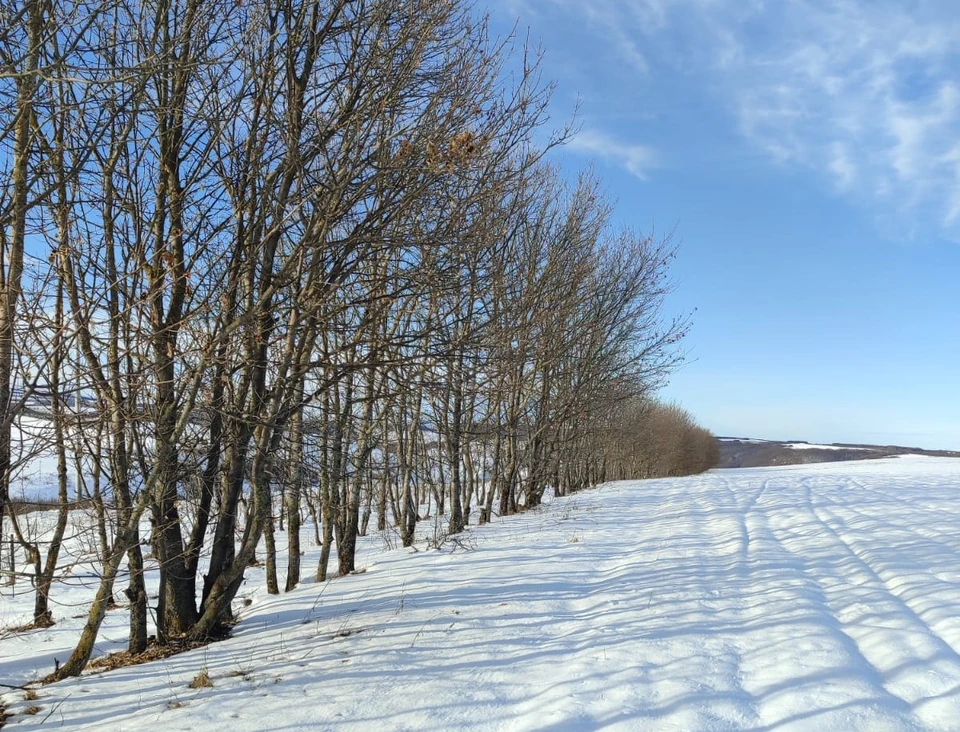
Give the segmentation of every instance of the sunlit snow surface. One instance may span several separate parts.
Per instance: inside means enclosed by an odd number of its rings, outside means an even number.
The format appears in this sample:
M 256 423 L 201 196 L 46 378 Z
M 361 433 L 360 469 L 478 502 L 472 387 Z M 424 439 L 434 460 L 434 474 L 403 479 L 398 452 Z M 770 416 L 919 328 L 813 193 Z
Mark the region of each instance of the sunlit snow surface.
M 960 461 L 905 456 L 899 459 L 722 471 L 692 478 L 609 485 L 467 533 L 463 547 L 387 551 L 383 537 L 368 537 L 359 560 L 366 573 L 270 598 L 257 588 L 232 639 L 167 660 L 39 689 L 38 715 L 23 717 L 21 696 L 10 693 L 12 729 L 207 730 L 628 730 L 957 730 L 960 722 Z M 0 682 L 18 683 L 66 654 L 80 620 L 70 619 L 56 629 L 0 641 Z M 28 596 L 3 596 L 2 624 L 29 610 Z M 125 615 L 116 610 L 104 634 L 104 649 L 123 642 Z M 187 685 L 202 667 L 208 669 L 215 687 L 193 691 Z M 311 570 L 317 549 L 310 546 L 304 561 Z M 251 575 L 249 585 L 260 589 L 263 577 Z

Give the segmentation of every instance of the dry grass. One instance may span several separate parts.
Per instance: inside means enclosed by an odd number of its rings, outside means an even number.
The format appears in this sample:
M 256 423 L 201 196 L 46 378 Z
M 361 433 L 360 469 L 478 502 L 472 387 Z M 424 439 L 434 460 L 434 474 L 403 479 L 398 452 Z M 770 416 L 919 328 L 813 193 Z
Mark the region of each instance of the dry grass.
M 205 667 L 193 679 L 188 686 L 192 689 L 211 688 L 214 686 L 208 671 Z
M 96 659 L 90 662 L 89 668 L 95 670 L 108 671 L 116 669 L 168 658 L 183 652 L 207 645 L 209 641 L 176 641 L 161 645 L 154 642 L 143 652 L 134 654 L 127 651 L 116 652 Z
M 51 615 L 49 615 L 37 621 L 32 621 L 25 624 L 0 628 L 0 640 L 9 637 L 51 627 L 55 625 Z
M 227 676 L 240 678 L 244 681 L 253 681 L 253 673 L 251 670 L 243 668 L 237 668 L 237 669 L 227 674 Z
M 229 638 L 234 622 L 221 624 L 214 634 L 204 640 L 198 641 L 192 641 L 181 638 L 173 638 L 165 644 L 159 644 L 152 635 L 146 650 L 140 653 L 133 654 L 128 651 L 122 651 L 95 659 L 88 664 L 89 669 L 105 671 L 126 667 L 163 659 L 194 649 L 204 647 L 210 643 Z

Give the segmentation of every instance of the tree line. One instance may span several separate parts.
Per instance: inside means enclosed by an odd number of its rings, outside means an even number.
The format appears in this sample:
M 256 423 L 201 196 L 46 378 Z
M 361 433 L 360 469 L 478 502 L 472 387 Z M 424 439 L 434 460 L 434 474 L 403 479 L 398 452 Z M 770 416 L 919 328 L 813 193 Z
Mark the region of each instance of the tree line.
M 442 513 L 449 532 L 539 505 L 548 489 L 561 496 L 607 479 L 683 474 L 712 467 L 712 439 L 679 410 L 652 403 L 650 395 L 678 362 L 687 321 L 662 315 L 673 245 L 615 225 L 599 181 L 588 172 L 568 183 L 544 157 L 571 132 L 545 133 L 550 86 L 540 80 L 536 59 L 490 36 L 486 23 L 462 0 L 140 0 L 1 0 L 0 13 L 0 235 L 0 527 L 6 519 L 36 570 L 36 624 L 51 623 L 49 597 L 71 500 L 81 497 L 95 506 L 100 526 L 100 582 L 81 639 L 53 679 L 81 672 L 120 582 L 130 607 L 129 651 L 143 652 L 152 610 L 159 644 L 211 638 L 231 619 L 231 603 L 259 546 L 264 548 L 267 589 L 280 592 L 275 533 L 289 534 L 285 590 L 294 588 L 308 570 L 320 581 L 355 570 L 357 539 L 372 521 L 410 546 L 423 513 Z M 9 509 L 11 482 L 42 446 L 56 457 L 59 502 L 54 538 L 42 552 Z M 300 531 L 309 516 L 321 554 L 318 567 L 301 568 Z M 160 567 L 159 599 L 151 610 L 143 580 L 145 548 Z M 40 420 L 45 427 L 25 451 L 23 435 Z

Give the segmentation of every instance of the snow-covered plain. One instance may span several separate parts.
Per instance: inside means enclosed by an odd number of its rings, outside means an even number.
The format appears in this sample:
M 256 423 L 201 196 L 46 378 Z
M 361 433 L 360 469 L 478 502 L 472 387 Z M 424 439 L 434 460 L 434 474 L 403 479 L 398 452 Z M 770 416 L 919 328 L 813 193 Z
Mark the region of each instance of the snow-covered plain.
M 947 459 L 906 457 L 869 461 L 721 471 L 691 478 L 611 484 L 467 533 L 460 546 L 448 542 L 439 550 L 388 550 L 383 538 L 370 537 L 359 558 L 366 572 L 276 597 L 254 592 L 232 639 L 168 659 L 41 688 L 37 702 L 7 693 L 12 729 L 209 730 L 508 730 L 960 730 L 960 462 Z M 0 683 L 20 683 L 49 668 L 53 655 L 64 659 L 80 620 L 69 620 L 50 630 L 0 640 Z M 4 597 L 0 623 L 19 615 L 21 598 Z M 105 630 L 104 650 L 122 643 L 122 621 Z M 187 684 L 205 667 L 214 687 L 191 690 Z M 33 717 L 21 714 L 29 704 L 41 707 Z

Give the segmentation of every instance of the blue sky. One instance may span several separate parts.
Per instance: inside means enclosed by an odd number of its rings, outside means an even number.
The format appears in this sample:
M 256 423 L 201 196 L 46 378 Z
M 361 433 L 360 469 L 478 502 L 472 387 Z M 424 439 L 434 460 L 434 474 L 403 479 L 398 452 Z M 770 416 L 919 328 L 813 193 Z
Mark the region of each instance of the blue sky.
M 691 361 L 674 376 L 662 396 L 679 402 L 716 434 L 816 441 L 862 441 L 960 449 L 960 76 L 960 14 L 952 0 L 489 0 L 493 29 L 504 34 L 514 26 L 544 48 L 543 76 L 556 81 L 552 122 L 561 127 L 579 103 L 579 134 L 560 154 L 565 170 L 593 163 L 616 202 L 618 219 L 643 231 L 674 232 L 681 248 L 673 272 L 677 285 L 669 301 L 670 312 L 695 312 L 687 347 Z

